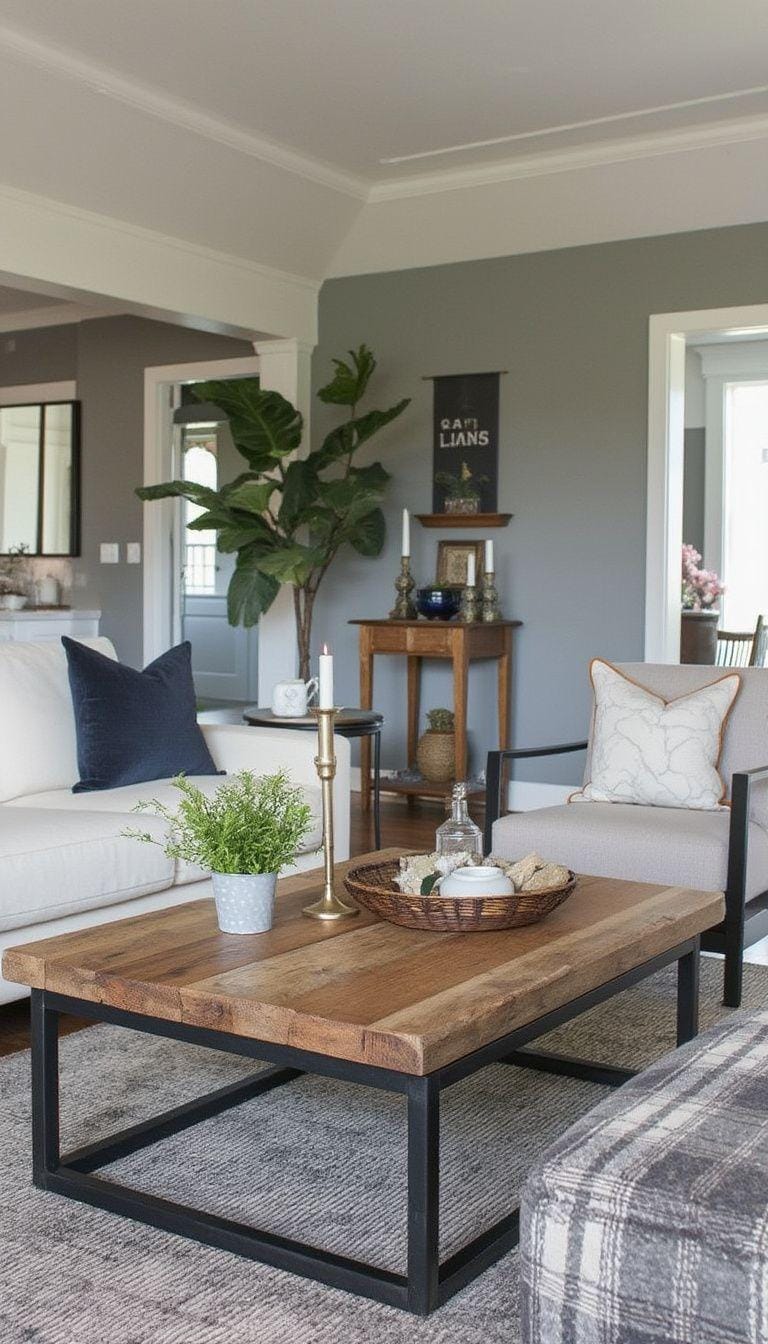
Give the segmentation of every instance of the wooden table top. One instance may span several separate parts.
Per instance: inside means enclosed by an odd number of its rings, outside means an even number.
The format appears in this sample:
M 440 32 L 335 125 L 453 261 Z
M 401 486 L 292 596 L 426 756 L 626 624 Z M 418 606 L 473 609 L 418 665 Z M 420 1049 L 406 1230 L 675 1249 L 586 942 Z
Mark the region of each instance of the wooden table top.
M 140 1013 L 314 1051 L 340 1058 L 417 1075 L 431 1072 L 699 934 L 722 919 L 725 905 L 721 894 L 583 876 L 571 898 L 538 925 L 490 933 L 444 934 L 401 929 L 361 910 L 359 917 L 328 925 L 301 917 L 301 908 L 320 893 L 321 873 L 314 871 L 281 881 L 273 930 L 261 935 L 227 935 L 217 929 L 213 899 L 203 899 L 9 949 L 2 962 L 7 980 Z M 340 877 L 352 865 L 396 855 L 387 850 L 336 866 Z

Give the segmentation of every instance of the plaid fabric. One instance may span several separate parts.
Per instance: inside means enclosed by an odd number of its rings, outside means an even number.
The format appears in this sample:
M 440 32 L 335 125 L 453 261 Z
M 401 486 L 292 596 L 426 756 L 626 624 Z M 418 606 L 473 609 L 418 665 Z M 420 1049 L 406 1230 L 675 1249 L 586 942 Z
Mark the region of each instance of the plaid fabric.
M 572 1127 L 528 1176 L 521 1209 L 522 1344 L 735 1344 L 765 1344 L 768 1339 L 768 1011 L 738 1015 L 648 1069 Z

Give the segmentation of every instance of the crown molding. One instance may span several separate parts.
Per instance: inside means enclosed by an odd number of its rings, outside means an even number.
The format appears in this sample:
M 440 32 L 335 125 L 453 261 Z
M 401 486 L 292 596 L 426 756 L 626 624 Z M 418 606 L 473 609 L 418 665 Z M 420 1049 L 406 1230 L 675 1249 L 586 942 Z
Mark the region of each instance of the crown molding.
M 97 94 L 125 104 L 156 118 L 228 147 L 272 166 L 361 201 L 366 200 L 370 183 L 362 178 L 252 132 L 234 123 L 212 116 L 193 105 L 160 93 L 144 85 L 119 75 L 107 67 L 96 64 L 32 38 L 6 25 L 0 25 L 0 49 L 23 61 L 81 84 Z
M 66 303 L 14 312 L 0 313 L 0 333 L 12 333 L 38 328 L 74 324 L 93 319 L 125 315 L 129 311 L 124 307 L 97 308 L 82 305 Z
M 372 185 L 368 195 L 369 204 L 490 185 L 498 183 L 695 150 L 768 138 L 768 114 L 745 118 L 735 118 L 702 126 L 580 146 L 483 164 L 433 172 L 407 178 L 395 178 Z
M 62 216 L 118 235 L 168 247 L 240 272 L 245 272 L 317 295 L 323 281 L 282 270 L 253 260 L 217 250 L 174 235 L 169 235 L 111 216 L 104 215 L 73 205 L 2 184 L 0 184 L 0 199 L 50 214 Z

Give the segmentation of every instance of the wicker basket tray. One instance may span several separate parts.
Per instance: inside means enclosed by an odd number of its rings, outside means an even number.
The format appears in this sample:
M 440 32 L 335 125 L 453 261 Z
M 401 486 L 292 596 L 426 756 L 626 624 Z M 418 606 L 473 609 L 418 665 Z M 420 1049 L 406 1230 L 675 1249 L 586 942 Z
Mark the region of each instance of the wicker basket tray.
M 463 898 L 404 894 L 393 882 L 399 871 L 399 860 L 391 860 L 383 863 L 363 865 L 351 870 L 344 879 L 347 891 L 358 903 L 387 921 L 404 927 L 444 932 L 486 931 L 511 928 L 538 922 L 566 900 L 576 886 L 577 877 L 571 871 L 566 885 L 538 891 L 518 892 L 511 895 L 464 897 Z

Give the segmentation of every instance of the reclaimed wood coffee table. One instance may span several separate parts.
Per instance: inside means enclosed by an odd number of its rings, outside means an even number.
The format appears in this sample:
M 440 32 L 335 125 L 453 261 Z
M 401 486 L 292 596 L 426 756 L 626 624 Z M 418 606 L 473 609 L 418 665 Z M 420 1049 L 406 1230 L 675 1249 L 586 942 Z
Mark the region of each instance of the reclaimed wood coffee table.
M 500 1062 L 618 1085 L 632 1075 L 626 1070 L 528 1050 L 528 1042 L 674 962 L 678 963 L 677 1040 L 681 1044 L 697 1031 L 699 935 L 724 916 L 721 894 L 585 877 L 569 900 L 541 924 L 507 931 L 453 935 L 400 929 L 362 910 L 358 919 L 328 925 L 302 918 L 301 909 L 320 889 L 321 875 L 309 872 L 281 883 L 274 929 L 261 935 L 227 935 L 217 929 L 213 901 L 205 899 L 9 949 L 2 964 L 5 977 L 32 987 L 33 1180 L 38 1187 L 423 1315 L 436 1308 L 517 1243 L 518 1221 L 516 1210 L 440 1264 L 438 1244 L 440 1091 L 491 1063 Z M 130 1188 L 95 1173 L 116 1160 L 307 1072 L 401 1093 L 407 1099 L 408 1209 L 407 1275 L 395 1273 Z M 61 1156 L 59 1132 L 58 1017 L 63 1012 L 269 1062 L 273 1066 L 121 1132 Z

